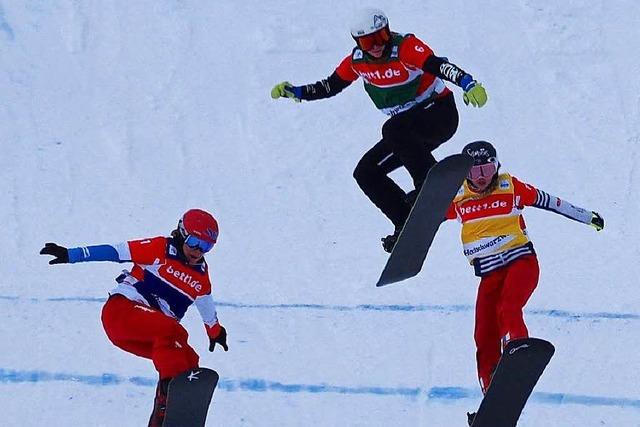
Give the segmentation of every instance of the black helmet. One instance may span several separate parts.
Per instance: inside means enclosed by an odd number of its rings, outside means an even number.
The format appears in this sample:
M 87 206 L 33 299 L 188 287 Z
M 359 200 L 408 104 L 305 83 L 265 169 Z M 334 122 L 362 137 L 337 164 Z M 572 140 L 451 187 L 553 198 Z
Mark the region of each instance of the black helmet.
M 467 154 L 473 158 L 474 163 L 469 172 L 467 179 L 468 183 L 474 191 L 484 192 L 494 187 L 497 181 L 498 173 L 500 166 L 497 156 L 497 152 L 493 145 L 486 141 L 476 141 L 466 145 L 462 150 L 462 154 Z
M 480 165 L 490 163 L 494 163 L 498 164 L 497 152 L 494 146 L 489 142 L 479 140 L 481 141 L 475 141 L 468 144 L 463 148 L 462 153 L 471 156 L 474 160 L 474 165 Z

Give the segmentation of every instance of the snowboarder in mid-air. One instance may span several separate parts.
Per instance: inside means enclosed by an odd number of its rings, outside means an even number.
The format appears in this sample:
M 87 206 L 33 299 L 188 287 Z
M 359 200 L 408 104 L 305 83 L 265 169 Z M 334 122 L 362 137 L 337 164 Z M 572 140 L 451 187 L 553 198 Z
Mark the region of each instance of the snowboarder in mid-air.
M 126 270 L 116 279 L 117 285 L 112 291 L 102 310 L 102 321 L 105 332 L 112 343 L 130 353 L 152 360 L 159 375 L 152 414 L 149 423 L 150 427 L 161 427 L 165 416 L 168 387 L 172 378 L 199 367 L 199 356 L 187 342 L 188 333 L 179 322 L 190 305 L 195 303 L 202 318 L 210 342 L 208 351 L 213 351 L 217 344 L 228 350 L 226 329 L 219 323 L 211 292 L 211 285 L 204 255 L 212 249 L 218 238 L 218 223 L 212 215 L 200 209 L 191 209 L 182 216 L 170 237 L 157 237 L 123 242 L 115 245 L 102 245 L 68 248 L 47 242 L 39 254 L 55 256 L 48 264 L 58 264 L 97 261 L 131 262 L 135 265 L 130 271 Z
M 426 177 L 428 171 L 436 162 L 431 152 L 454 135 L 458 125 L 458 114 L 453 95 L 442 80 L 454 83 L 464 90 L 464 103 L 479 107 L 484 106 L 488 98 L 485 89 L 469 74 L 443 57 L 436 56 L 430 47 L 412 34 L 401 34 L 390 31 L 388 19 L 382 11 L 375 9 L 365 9 L 358 14 L 351 27 L 351 34 L 357 45 L 328 78 L 312 84 L 297 86 L 284 82 L 275 85 L 270 93 L 273 98 L 286 97 L 299 102 L 316 100 L 334 96 L 360 77 L 364 80 L 365 89 L 377 108 L 391 117 L 382 126 L 382 139 L 362 157 L 354 171 L 354 177 L 362 190 L 369 198 L 391 221 L 395 228 L 393 234 L 382 239 L 384 249 L 390 253 L 410 211 L 413 202 Z M 387 175 L 403 165 L 411 175 L 415 189 L 407 194 Z
M 488 141 L 475 141 L 464 147 L 463 152 L 473 157 L 474 164 L 448 210 L 447 219 L 458 219 L 462 224 L 461 236 L 464 252 L 480 280 L 476 301 L 475 334 L 477 370 L 482 392 L 486 394 L 504 348 L 512 341 L 529 337 L 523 317 L 523 309 L 537 285 L 539 276 L 539 267 L 534 247 L 527 234 L 522 212 L 526 205 L 550 211 L 593 227 L 598 231 L 604 229 L 604 220 L 598 213 L 583 209 L 523 182 L 508 173 L 499 173 L 500 165 L 496 150 Z M 469 425 L 475 414 L 470 414 Z

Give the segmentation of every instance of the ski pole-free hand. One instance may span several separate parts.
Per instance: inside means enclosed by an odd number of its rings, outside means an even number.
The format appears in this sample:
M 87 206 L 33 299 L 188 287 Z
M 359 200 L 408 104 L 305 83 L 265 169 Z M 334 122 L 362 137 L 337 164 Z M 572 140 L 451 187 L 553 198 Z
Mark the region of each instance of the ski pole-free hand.
M 486 91 L 482 85 L 482 84 L 474 80 L 464 88 L 463 100 L 465 104 L 468 105 L 470 104 L 475 107 L 483 107 L 486 103 L 488 98 Z
M 278 84 L 273 87 L 271 91 L 271 96 L 273 99 L 277 99 L 281 97 L 292 99 L 296 102 L 301 102 L 302 91 L 302 87 L 296 87 L 289 83 L 290 82 L 285 81 Z
M 69 263 L 69 258 L 68 249 L 64 247 L 58 245 L 54 243 L 46 243 L 39 253 L 42 255 L 51 255 L 55 257 L 55 258 L 49 261 L 50 265 L 58 264 Z
M 604 219 L 596 212 L 592 212 L 592 218 L 590 224 L 593 227 L 598 231 L 599 231 L 603 230 L 604 226 Z
M 210 327 L 206 327 L 209 338 L 209 351 L 212 352 L 215 350 L 215 345 L 218 344 L 226 351 L 228 351 L 227 338 L 227 334 L 226 330 L 223 326 L 217 323 Z

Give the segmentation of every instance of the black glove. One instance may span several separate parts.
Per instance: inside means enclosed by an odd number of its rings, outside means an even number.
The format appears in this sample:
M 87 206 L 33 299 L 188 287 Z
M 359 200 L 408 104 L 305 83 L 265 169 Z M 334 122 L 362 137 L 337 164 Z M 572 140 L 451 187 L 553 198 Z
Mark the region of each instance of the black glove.
M 590 224 L 593 227 L 598 231 L 601 231 L 604 227 L 604 219 L 596 212 L 592 212 L 592 218 Z
M 224 351 L 228 351 L 227 338 L 227 334 L 226 329 L 222 326 L 220 326 L 220 331 L 218 335 L 214 338 L 210 337 L 209 340 L 210 340 L 209 351 L 212 352 L 215 350 L 215 345 L 216 343 L 223 347 Z
M 66 263 L 69 263 L 69 258 L 68 249 L 64 247 L 58 245 L 54 243 L 46 243 L 39 253 L 42 255 L 51 255 L 55 257 L 55 258 L 49 261 L 50 265 Z

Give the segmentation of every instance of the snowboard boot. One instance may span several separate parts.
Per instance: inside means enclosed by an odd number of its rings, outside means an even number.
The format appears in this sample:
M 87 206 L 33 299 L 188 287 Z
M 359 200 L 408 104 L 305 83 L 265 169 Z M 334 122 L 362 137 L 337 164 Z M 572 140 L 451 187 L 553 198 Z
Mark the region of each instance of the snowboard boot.
M 393 234 L 386 236 L 381 239 L 383 248 L 386 252 L 391 253 L 396 243 L 401 230 L 400 228 L 396 228 Z
M 159 380 L 157 385 L 156 392 L 154 400 L 154 405 L 152 413 L 149 422 L 148 427 L 162 427 L 165 415 L 166 410 L 166 406 L 168 387 L 171 378 L 168 378 Z
M 473 423 L 476 415 L 476 412 L 472 412 L 474 413 L 467 413 L 468 421 L 468 425 L 471 426 L 472 426 Z

